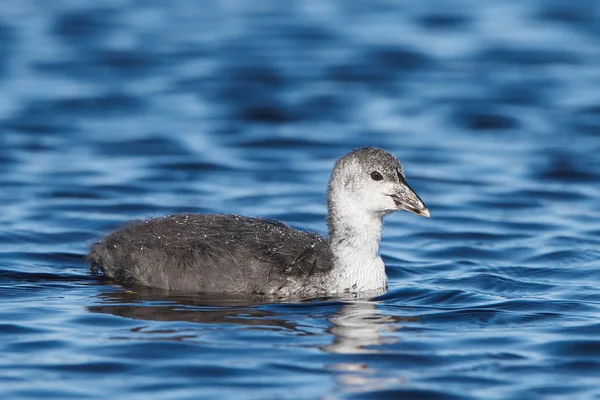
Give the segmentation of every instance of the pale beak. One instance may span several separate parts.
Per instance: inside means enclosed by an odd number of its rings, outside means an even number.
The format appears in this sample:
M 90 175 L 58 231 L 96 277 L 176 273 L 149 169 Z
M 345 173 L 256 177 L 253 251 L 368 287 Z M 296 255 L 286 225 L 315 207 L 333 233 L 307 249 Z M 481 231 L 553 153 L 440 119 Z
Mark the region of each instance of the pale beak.
M 415 214 L 429 218 L 430 217 L 430 213 L 428 209 L 424 203 L 414 191 L 402 177 L 400 177 L 400 188 L 397 193 L 390 195 L 395 203 L 399 210 L 405 210 Z

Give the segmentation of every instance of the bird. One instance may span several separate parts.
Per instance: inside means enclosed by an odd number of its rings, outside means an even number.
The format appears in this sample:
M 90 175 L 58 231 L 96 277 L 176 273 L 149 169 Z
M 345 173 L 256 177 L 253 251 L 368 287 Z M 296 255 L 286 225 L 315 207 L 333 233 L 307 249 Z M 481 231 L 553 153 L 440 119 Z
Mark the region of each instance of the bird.
M 384 262 L 379 254 L 383 217 L 401 209 L 429 218 L 429 209 L 409 185 L 402 164 L 389 152 L 374 146 L 351 151 L 335 162 L 327 188 L 327 237 L 311 232 L 295 229 L 277 220 L 229 214 L 180 214 L 130 222 L 92 245 L 86 259 L 92 273 L 105 276 L 124 286 L 141 286 L 190 293 L 207 292 L 264 295 L 280 297 L 311 297 L 387 290 L 387 278 Z

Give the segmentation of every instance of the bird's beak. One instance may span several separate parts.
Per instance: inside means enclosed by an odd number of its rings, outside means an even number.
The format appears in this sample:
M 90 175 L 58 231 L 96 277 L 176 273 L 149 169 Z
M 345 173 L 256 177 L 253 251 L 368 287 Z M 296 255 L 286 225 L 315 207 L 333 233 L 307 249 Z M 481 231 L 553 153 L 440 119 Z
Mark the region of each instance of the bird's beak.
M 401 178 L 399 190 L 391 196 L 396 205 L 399 210 L 405 210 L 415 214 L 429 218 L 430 217 L 430 213 L 428 209 L 424 203 L 414 191 L 408 184 L 405 179 Z

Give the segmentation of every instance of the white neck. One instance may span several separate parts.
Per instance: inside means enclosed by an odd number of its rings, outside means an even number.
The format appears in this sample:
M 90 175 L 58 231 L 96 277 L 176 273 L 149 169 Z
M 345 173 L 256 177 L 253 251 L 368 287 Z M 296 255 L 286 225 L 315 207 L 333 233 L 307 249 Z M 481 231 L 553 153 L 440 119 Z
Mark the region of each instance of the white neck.
M 352 201 L 346 201 L 341 204 L 335 200 L 341 200 L 341 196 L 330 193 L 329 212 L 328 221 L 330 246 L 333 256 L 333 269 L 331 275 L 330 287 L 332 292 L 357 292 L 381 289 L 385 289 L 387 282 L 384 263 L 379 254 L 379 247 L 383 220 L 383 215 L 374 215 L 361 208 L 354 205 Z

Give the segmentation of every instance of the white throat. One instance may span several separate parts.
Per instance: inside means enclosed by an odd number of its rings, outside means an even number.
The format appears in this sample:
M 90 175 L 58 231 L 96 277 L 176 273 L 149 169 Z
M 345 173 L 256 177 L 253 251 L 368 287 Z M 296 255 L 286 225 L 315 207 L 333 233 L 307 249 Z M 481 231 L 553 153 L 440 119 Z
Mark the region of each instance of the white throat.
M 353 292 L 385 289 L 387 284 L 387 278 L 383 261 L 379 254 L 379 247 L 383 221 L 383 215 L 374 214 L 357 205 L 353 200 L 334 192 L 330 192 L 328 222 L 330 243 L 333 256 L 333 267 L 330 285 L 333 292 Z

